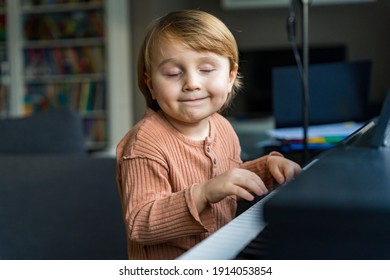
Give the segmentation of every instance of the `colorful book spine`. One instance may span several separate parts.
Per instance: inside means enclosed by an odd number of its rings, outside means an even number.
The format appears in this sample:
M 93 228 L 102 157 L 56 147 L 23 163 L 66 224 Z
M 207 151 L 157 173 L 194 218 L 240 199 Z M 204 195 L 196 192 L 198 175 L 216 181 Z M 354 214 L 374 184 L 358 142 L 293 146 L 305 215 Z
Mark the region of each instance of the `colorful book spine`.
M 27 94 L 26 95 L 26 110 L 34 112 L 45 110 L 49 108 L 71 108 L 80 112 L 83 114 L 91 114 L 103 112 L 106 108 L 104 94 L 105 86 L 104 82 L 96 82 L 87 80 L 79 83 L 61 83 L 39 84 L 31 84 L 26 87 Z
M 57 48 L 33 49 L 25 49 L 25 74 L 31 77 L 35 77 L 55 75 L 73 75 L 103 73 L 105 72 L 105 68 L 104 52 L 102 46 L 95 46 L 91 47 Z

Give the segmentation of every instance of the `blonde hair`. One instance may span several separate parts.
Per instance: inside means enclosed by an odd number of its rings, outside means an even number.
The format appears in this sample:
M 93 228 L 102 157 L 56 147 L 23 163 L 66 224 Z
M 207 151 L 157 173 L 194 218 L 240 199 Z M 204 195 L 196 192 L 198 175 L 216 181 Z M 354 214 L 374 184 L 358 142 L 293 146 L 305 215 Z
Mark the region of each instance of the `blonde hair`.
M 156 20 L 150 27 L 146 35 L 139 53 L 138 62 L 138 86 L 145 98 L 148 107 L 154 110 L 160 109 L 158 103 L 153 99 L 148 87 L 145 82 L 144 77 L 145 73 L 150 74 L 153 55 L 159 48 L 160 42 L 167 39 L 174 39 L 179 41 L 188 47 L 196 51 L 203 52 L 212 52 L 228 58 L 230 65 L 230 71 L 232 71 L 239 61 L 238 47 L 235 38 L 223 22 L 211 14 L 198 10 L 184 10 L 172 12 Z M 233 87 L 221 111 L 229 106 L 233 98 L 241 86 L 240 76 L 237 74 Z

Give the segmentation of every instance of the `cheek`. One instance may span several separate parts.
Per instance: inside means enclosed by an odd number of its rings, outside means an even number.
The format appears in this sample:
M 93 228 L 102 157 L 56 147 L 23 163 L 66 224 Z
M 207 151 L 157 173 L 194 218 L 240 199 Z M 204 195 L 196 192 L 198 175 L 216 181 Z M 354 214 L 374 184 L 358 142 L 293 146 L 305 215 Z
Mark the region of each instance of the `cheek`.
M 230 80 L 225 76 L 220 76 L 222 77 L 218 77 L 212 80 L 210 84 L 210 89 L 212 89 L 216 95 L 220 96 L 221 98 L 226 97 L 231 90 L 232 86 L 231 87 Z
M 155 99 L 156 99 L 161 95 L 161 91 L 163 91 L 166 87 L 161 79 L 156 78 L 156 75 L 155 78 L 151 81 L 152 87 L 153 89 L 152 94 L 154 98 Z
M 173 85 L 167 82 L 155 81 L 153 84 L 154 87 L 153 98 L 159 102 L 157 103 L 163 103 L 171 100 L 175 98 L 175 92 Z

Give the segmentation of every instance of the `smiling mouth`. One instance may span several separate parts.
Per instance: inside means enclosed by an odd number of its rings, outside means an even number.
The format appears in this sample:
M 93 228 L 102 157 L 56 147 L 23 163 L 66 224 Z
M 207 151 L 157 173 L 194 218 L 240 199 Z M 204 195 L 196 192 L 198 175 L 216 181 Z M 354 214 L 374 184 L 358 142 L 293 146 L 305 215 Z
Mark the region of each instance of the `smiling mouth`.
M 208 97 L 205 97 L 201 98 L 187 99 L 179 100 L 182 102 L 188 103 L 200 101 L 204 100 Z

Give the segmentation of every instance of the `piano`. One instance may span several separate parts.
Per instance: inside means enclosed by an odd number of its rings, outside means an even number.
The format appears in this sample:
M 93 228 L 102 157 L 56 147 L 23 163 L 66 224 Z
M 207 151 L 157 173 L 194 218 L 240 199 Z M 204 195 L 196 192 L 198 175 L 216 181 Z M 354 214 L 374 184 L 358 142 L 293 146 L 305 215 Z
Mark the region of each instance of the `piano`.
M 389 123 L 390 109 L 390 90 L 379 117 L 368 122 L 360 129 L 331 149 L 320 154 L 303 168 L 303 172 L 290 182 L 276 189 L 215 233 L 177 258 L 181 260 L 200 260 L 278 259 L 390 259 L 390 127 Z

